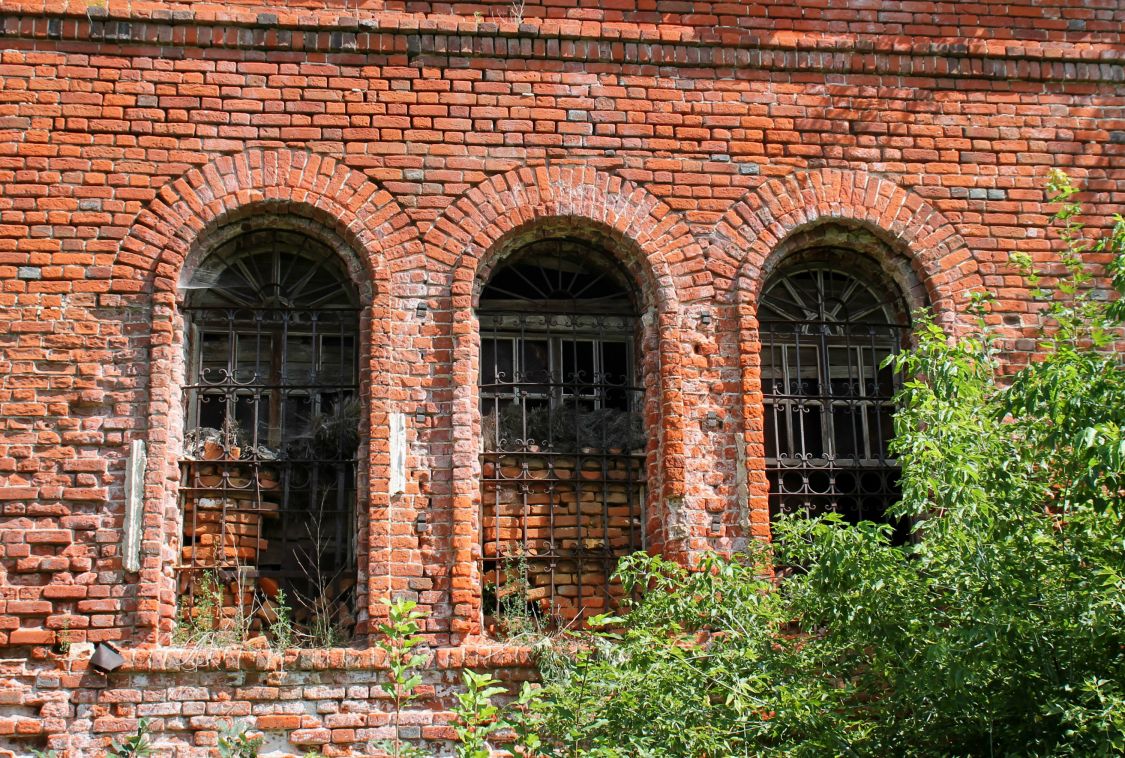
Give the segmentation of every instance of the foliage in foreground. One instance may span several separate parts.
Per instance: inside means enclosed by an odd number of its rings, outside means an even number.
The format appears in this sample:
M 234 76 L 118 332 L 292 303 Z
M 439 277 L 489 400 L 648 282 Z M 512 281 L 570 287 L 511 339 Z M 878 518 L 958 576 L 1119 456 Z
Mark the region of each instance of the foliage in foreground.
M 896 547 L 887 526 L 843 523 L 838 517 L 782 520 L 775 525 L 772 553 L 760 550 L 730 561 L 711 556 L 694 573 L 658 558 L 639 555 L 624 561 L 619 574 L 639 596 L 624 617 L 585 637 L 572 653 L 550 658 L 542 697 L 526 717 L 546 739 L 545 753 L 602 756 L 855 755 L 1118 755 L 1125 752 L 1125 526 L 1122 522 L 1125 481 L 1125 370 L 1111 340 L 1122 324 L 1125 306 L 1097 291 L 1085 265 L 1089 253 L 1107 253 L 1117 294 L 1125 296 L 1125 220 L 1097 243 L 1085 241 L 1069 181 L 1057 174 L 1052 181 L 1065 248 L 1051 291 L 1026 255 L 1016 259 L 1045 305 L 1041 359 L 1006 380 L 999 377 L 995 344 L 985 330 L 953 340 L 923 315 L 917 330 L 918 348 L 897 358 L 897 366 L 910 378 L 899 398 L 895 448 L 903 467 L 901 514 L 915 523 L 915 540 Z M 779 586 L 772 579 L 777 565 L 795 567 Z

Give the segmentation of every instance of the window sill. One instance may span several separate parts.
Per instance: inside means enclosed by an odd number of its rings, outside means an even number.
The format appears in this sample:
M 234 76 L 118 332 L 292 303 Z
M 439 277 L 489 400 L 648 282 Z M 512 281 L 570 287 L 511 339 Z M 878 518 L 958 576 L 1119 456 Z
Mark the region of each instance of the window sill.
M 172 673 L 184 671 L 252 671 L 265 672 L 334 670 L 355 671 L 381 671 L 387 669 L 385 652 L 378 648 L 289 649 L 283 652 L 268 650 L 254 650 L 236 647 L 206 648 L 152 647 L 121 650 L 126 662 L 116 673 Z M 483 638 L 474 638 L 460 645 L 424 649 L 431 654 L 429 669 L 457 671 L 465 668 L 483 670 L 535 668 L 531 646 L 494 641 Z

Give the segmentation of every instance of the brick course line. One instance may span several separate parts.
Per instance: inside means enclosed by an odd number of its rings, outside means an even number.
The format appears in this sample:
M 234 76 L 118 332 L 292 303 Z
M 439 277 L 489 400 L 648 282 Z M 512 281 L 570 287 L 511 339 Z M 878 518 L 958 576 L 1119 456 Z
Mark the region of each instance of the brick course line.
M 693 35 L 687 41 L 661 36 L 624 45 L 618 38 L 592 38 L 576 27 L 568 33 L 545 26 L 523 25 L 500 34 L 496 24 L 481 24 L 471 29 L 460 23 L 444 30 L 439 23 L 410 29 L 400 26 L 366 31 L 353 18 L 333 27 L 299 25 L 262 27 L 257 17 L 245 17 L 240 24 L 210 25 L 192 18 L 179 23 L 92 19 L 84 14 L 66 25 L 67 17 L 5 15 L 0 8 L 0 38 L 14 42 L 50 39 L 56 49 L 82 51 L 98 44 L 125 54 L 145 54 L 158 44 L 164 57 L 180 57 L 213 49 L 316 53 L 343 56 L 379 57 L 407 54 L 412 64 L 449 65 L 456 59 L 514 57 L 532 60 L 644 66 L 886 75 L 984 80 L 1125 82 L 1125 58 L 1121 46 L 1098 44 L 990 46 L 957 41 L 903 44 L 902 37 L 878 42 L 846 38 L 791 35 L 777 39 L 749 35 Z M 50 34 L 56 22 L 67 34 Z

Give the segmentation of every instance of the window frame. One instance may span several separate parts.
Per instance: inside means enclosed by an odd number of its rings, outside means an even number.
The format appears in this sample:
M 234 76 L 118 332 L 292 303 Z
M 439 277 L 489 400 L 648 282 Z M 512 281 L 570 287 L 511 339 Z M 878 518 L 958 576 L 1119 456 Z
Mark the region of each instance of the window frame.
M 760 365 L 763 405 L 764 461 L 767 475 L 771 520 L 785 513 L 819 514 L 837 511 L 850 521 L 863 520 L 889 521 L 885 511 L 899 498 L 897 461 L 886 451 L 893 430 L 894 397 L 902 377 L 880 367 L 883 360 L 904 348 L 909 338 L 909 324 L 902 291 L 881 274 L 872 261 L 836 250 L 805 252 L 793 261 L 783 261 L 764 282 L 759 305 Z M 793 310 L 791 305 L 804 303 L 792 279 L 812 272 L 815 283 L 815 301 Z M 855 321 L 848 314 L 846 298 L 862 289 L 876 305 L 867 304 Z M 784 286 L 790 300 L 785 308 L 771 304 L 771 293 Z M 843 289 L 829 293 L 824 273 L 844 281 Z M 838 305 L 832 310 L 824 306 L 839 294 Z M 816 415 L 812 424 L 799 419 Z
M 179 621 L 190 629 L 197 618 L 196 593 L 207 576 L 221 585 L 220 625 L 232 606 L 249 634 L 266 632 L 277 608 L 279 588 L 298 622 L 298 634 L 306 634 L 314 645 L 343 643 L 354 636 L 359 597 L 366 594 L 359 585 L 360 450 L 362 441 L 362 305 L 342 259 L 334 250 L 304 233 L 268 228 L 233 234 L 203 259 L 187 289 L 182 306 L 184 369 L 182 421 L 185 441 L 177 496 L 183 523 L 174 568 L 180 602 Z M 219 429 L 218 452 L 208 443 L 216 429 L 204 426 L 203 404 L 218 403 L 218 417 L 237 420 Z M 241 285 L 254 284 L 247 271 L 267 272 L 256 290 L 258 299 L 226 294 L 241 271 Z M 321 622 L 319 612 L 344 632 L 329 638 L 308 632 Z M 309 302 L 300 302 L 301 286 L 310 287 Z M 255 258 L 270 257 L 270 265 L 248 265 Z M 225 642 L 236 643 L 231 634 L 220 635 Z M 243 362 L 244 340 L 251 345 Z
M 481 570 L 485 620 L 513 610 L 536 617 L 541 624 L 565 626 L 609 608 L 620 598 L 621 587 L 610 579 L 619 557 L 647 546 L 647 432 L 644 428 L 645 394 L 640 378 L 642 324 L 632 281 L 611 257 L 594 245 L 569 238 L 550 238 L 531 243 L 507 258 L 484 283 L 475 313 L 478 330 L 477 398 L 482 424 L 479 456 L 481 467 Z M 566 376 L 567 352 L 573 345 L 590 345 L 590 377 L 575 371 Z M 546 344 L 544 383 L 531 371 L 523 345 Z M 510 343 L 511 365 L 487 362 L 504 352 L 491 345 Z M 610 436 L 611 418 L 616 418 L 627 431 Z M 550 265 L 536 260 L 538 254 L 565 258 Z M 521 593 L 526 599 L 521 608 L 509 607 Z M 514 423 L 501 418 L 513 405 Z M 514 595 L 505 593 L 509 585 L 523 588 Z M 616 360 L 607 355 L 609 349 L 621 350 Z M 615 361 L 624 373 L 609 371 Z M 503 287 L 490 288 L 499 275 Z M 610 440 L 627 440 L 613 447 Z M 508 272 L 508 267 L 530 267 Z

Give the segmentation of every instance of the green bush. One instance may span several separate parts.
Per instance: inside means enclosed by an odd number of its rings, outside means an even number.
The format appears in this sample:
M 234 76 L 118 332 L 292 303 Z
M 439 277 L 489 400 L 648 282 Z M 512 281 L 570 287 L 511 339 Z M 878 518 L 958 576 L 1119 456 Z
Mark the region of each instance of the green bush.
M 916 321 L 916 348 L 894 360 L 909 379 L 900 393 L 894 447 L 902 466 L 903 497 L 894 514 L 914 523 L 914 540 L 895 545 L 888 525 L 844 523 L 838 516 L 775 521 L 773 543 L 731 560 L 708 556 L 695 572 L 655 557 L 636 555 L 621 563 L 620 577 L 638 596 L 621 617 L 548 657 L 542 694 L 523 716 L 550 755 L 628 756 L 835 755 L 1119 755 L 1125 752 L 1125 443 L 1125 373 L 1119 353 L 1125 294 L 1125 220 L 1097 240 L 1087 240 L 1069 181 L 1055 174 L 1051 184 L 1065 249 L 1049 278 L 1022 255 L 1015 258 L 1043 305 L 1039 357 L 1013 376 L 1004 376 L 998 361 L 1001 345 L 981 323 L 975 333 L 952 337 L 922 313 Z M 1093 252 L 1109 262 L 1116 299 L 1100 289 L 1087 264 Z M 778 581 L 775 566 L 795 567 Z

